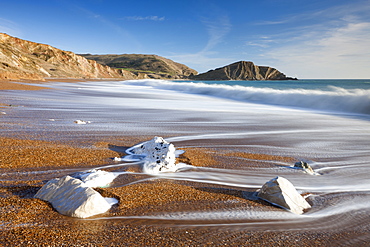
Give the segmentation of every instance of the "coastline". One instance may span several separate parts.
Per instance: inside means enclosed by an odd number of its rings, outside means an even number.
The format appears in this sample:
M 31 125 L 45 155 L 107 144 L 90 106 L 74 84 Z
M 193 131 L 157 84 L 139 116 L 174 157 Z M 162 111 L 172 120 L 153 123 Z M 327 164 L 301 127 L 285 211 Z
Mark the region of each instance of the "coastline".
M 0 91 L 3 90 L 38 90 L 47 89 L 48 87 L 48 83 L 59 82 L 75 83 L 79 82 L 98 81 L 119 81 L 126 80 L 123 78 L 104 78 L 90 79 L 68 78 L 45 78 L 44 80 L 40 81 L 41 80 L 19 79 L 11 79 L 7 80 L 3 79 L 0 79 Z M 38 84 L 41 86 L 30 85 L 28 84 Z
M 40 86 L 46 83 L 44 82 L 28 80 L 21 80 L 17 81 L 7 80 L 0 80 L 0 91 L 3 90 L 38 90 L 45 89 L 48 87 Z M 27 83 L 32 83 L 39 84 L 41 85 L 39 86 L 27 85 Z
M 316 231 L 280 231 L 276 229 L 252 231 L 230 226 L 207 227 L 201 226 L 208 223 L 207 219 L 194 221 L 162 220 L 150 220 L 150 215 L 168 214 L 185 211 L 193 213 L 226 211 L 239 209 L 257 211 L 267 209 L 277 212 L 281 210 L 261 200 L 247 200 L 244 193 L 254 193 L 254 189 L 244 189 L 198 183 L 161 179 L 145 181 L 129 185 L 130 182 L 137 180 L 139 176 L 145 179 L 145 174 L 122 178 L 118 183 L 127 183 L 128 186 L 97 189 L 103 196 L 118 198 L 119 206 L 113 206 L 110 212 L 83 220 L 61 215 L 53 209 L 49 203 L 32 198 L 46 181 L 54 177 L 60 177 L 69 173 L 75 168 L 79 170 L 109 163 L 111 157 L 122 155 L 122 153 L 110 150 L 105 143 L 99 142 L 89 148 L 41 141 L 20 140 L 9 138 L 1 138 L 3 152 L 1 159 L 12 161 L 0 167 L 2 173 L 18 173 L 16 177 L 2 176 L 0 189 L 1 225 L 1 233 L 0 242 L 5 246 L 30 244 L 56 246 L 61 244 L 98 246 L 109 245 L 132 244 L 139 246 L 177 246 L 246 245 L 264 245 L 273 244 L 288 246 L 302 246 L 323 245 L 328 246 L 350 233 L 340 229 L 326 232 Z M 210 151 L 188 150 L 182 159 L 190 160 L 193 165 L 202 164 L 209 164 L 213 167 L 219 164 L 215 159 L 222 158 L 224 163 L 228 158 L 231 165 L 234 161 L 234 155 L 219 157 L 207 154 Z M 49 169 L 61 169 L 66 171 L 39 175 L 36 171 Z M 18 160 L 13 157 L 23 157 L 27 156 L 27 164 L 38 164 L 24 167 L 25 160 Z M 287 157 L 274 157 L 286 161 Z M 115 216 L 117 220 L 104 220 Z M 238 224 L 238 219 L 228 222 Z M 261 161 L 266 156 L 261 155 Z M 137 141 L 133 139 L 127 143 Z
M 361 239 L 369 228 L 360 230 L 355 227 L 320 228 L 324 224 L 321 219 L 305 224 L 275 220 L 249 227 L 255 220 L 246 221 L 235 216 L 227 220 L 216 218 L 218 213 L 240 213 L 259 212 L 286 213 L 286 211 L 251 197 L 257 189 L 202 182 L 161 178 L 154 179 L 144 174 L 136 174 L 119 177 L 111 187 L 98 190 L 104 196 L 118 198 L 120 203 L 105 214 L 83 220 L 67 217 L 59 214 L 48 203 L 32 198 L 38 189 L 50 179 L 74 172 L 114 163 L 111 158 L 122 156 L 126 148 L 151 138 L 160 131 L 147 124 L 147 132 L 126 132 L 120 135 L 115 132 L 92 130 L 75 125 L 64 129 L 45 121 L 38 123 L 42 119 L 50 119 L 49 113 L 42 112 L 27 115 L 26 122 L 21 118 L 27 110 L 8 107 L 14 99 L 7 99 L 3 106 L 9 117 L 0 134 L 1 158 L 0 204 L 1 212 L 0 243 L 5 246 L 24 245 L 41 245 L 58 246 L 62 244 L 90 246 L 119 245 L 154 246 L 218 246 L 222 245 L 237 246 L 266 246 L 270 245 L 285 246 L 336 246 L 340 244 L 362 244 Z M 252 136 L 247 140 L 238 142 L 244 145 L 256 145 L 255 149 L 247 152 L 234 147 L 234 141 L 226 138 L 216 139 L 198 139 L 178 140 L 174 139 L 179 148 L 186 151 L 179 161 L 198 167 L 221 169 L 225 171 L 243 172 L 253 174 L 260 169 L 276 171 L 281 164 L 293 164 L 298 159 L 293 155 L 278 155 L 261 149 L 258 144 L 267 144 Z M 198 118 L 186 118 L 186 111 L 168 118 L 177 120 L 169 126 L 179 123 L 184 130 L 201 133 L 208 129 L 215 128 L 217 133 L 221 133 L 231 126 L 210 126 L 211 116 L 202 116 Z M 134 108 L 132 118 L 124 118 L 124 124 L 152 117 L 147 113 L 158 115 L 163 111 Z M 281 147 L 293 144 L 281 139 L 272 139 L 269 144 Z M 187 135 L 171 128 L 163 137 L 178 137 Z M 141 169 L 136 166 L 129 166 L 117 170 L 137 172 Z M 207 217 L 193 219 L 185 217 L 199 214 Z M 31 124 L 36 124 L 38 130 L 34 133 Z M 43 105 L 45 100 L 35 105 Z M 7 97 L 2 95 L 0 102 Z M 29 108 L 26 102 L 23 108 Z M 255 127 L 255 131 L 264 131 Z M 32 109 L 40 110 L 33 105 Z M 134 118 L 143 115 L 138 119 Z

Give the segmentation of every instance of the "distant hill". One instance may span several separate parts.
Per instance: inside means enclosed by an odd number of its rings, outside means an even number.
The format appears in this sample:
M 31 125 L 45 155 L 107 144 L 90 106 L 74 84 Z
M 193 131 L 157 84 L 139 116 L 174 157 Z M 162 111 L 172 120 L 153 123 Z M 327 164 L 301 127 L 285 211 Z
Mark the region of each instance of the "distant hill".
M 80 54 L 82 56 L 88 59 L 94 60 L 103 65 L 107 65 L 113 68 L 122 69 L 129 71 L 135 74 L 139 77 L 145 78 L 166 79 L 185 79 L 190 76 L 198 74 L 198 72 L 190 68 L 185 65 L 178 63 L 166 58 L 156 55 L 131 54 L 113 55 L 102 55 Z
M 163 57 L 155 55 L 129 54 L 117 55 L 98 55 L 84 54 L 78 55 L 72 52 L 60 50 L 49 45 L 32 42 L 13 37 L 0 32 L 0 79 L 25 79 L 42 80 L 48 78 L 98 79 L 99 78 L 137 79 L 151 78 L 156 79 L 181 79 L 204 80 L 287 80 L 296 78 L 287 77 L 282 73 L 274 68 L 263 66 L 258 66 L 251 62 L 241 61 L 213 70 L 198 75 L 196 71 L 184 65 Z
M 243 61 L 239 61 L 223 67 L 193 76 L 191 76 L 191 79 L 198 80 L 296 80 L 296 78 L 287 77 L 286 75 L 277 70 L 277 69 L 265 66 L 256 66 L 253 62 Z
M 60 50 L 49 45 L 41 44 L 24 40 L 10 36 L 0 32 L 0 79 L 26 79 L 41 80 L 45 78 L 91 78 L 113 78 L 136 79 L 135 75 L 127 71 L 120 71 L 100 64 L 95 61 L 89 60 L 72 52 Z

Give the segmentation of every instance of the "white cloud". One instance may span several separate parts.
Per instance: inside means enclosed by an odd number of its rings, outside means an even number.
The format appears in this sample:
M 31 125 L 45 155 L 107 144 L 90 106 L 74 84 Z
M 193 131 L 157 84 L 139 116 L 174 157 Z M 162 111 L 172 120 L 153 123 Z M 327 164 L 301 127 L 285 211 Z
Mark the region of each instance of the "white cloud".
M 100 23 L 104 25 L 111 30 L 112 30 L 117 34 L 124 38 L 124 42 L 125 41 L 127 46 L 131 46 L 136 48 L 137 49 L 141 49 L 141 44 L 132 33 L 128 31 L 124 28 L 119 25 L 115 22 L 108 19 L 101 15 L 91 11 L 85 8 L 79 7 L 75 7 L 83 13 L 90 18 L 92 18 Z
M 12 36 L 20 36 L 21 32 L 18 26 L 15 22 L 2 18 L 0 18 L 0 32 L 5 33 Z
M 370 68 L 370 22 L 361 22 L 357 23 L 347 23 L 340 27 L 331 29 L 323 32 L 319 35 L 315 32 L 305 35 L 305 39 L 298 42 L 280 47 L 272 48 L 263 55 L 273 59 L 277 62 L 275 64 L 285 71 L 291 71 L 291 73 L 298 73 L 297 77 L 306 78 L 370 78 L 370 72 L 368 68 Z
M 274 25 L 287 24 L 308 21 L 312 22 L 313 21 L 322 22 L 323 20 L 330 21 L 330 20 L 335 21 L 342 19 L 345 19 L 350 17 L 355 18 L 360 15 L 361 16 L 369 17 L 368 12 L 369 14 L 370 8 L 370 0 L 361 0 L 356 2 L 358 3 L 351 2 L 347 4 L 339 5 L 327 8 L 328 9 L 322 9 L 315 11 L 309 11 L 296 14 L 289 15 L 282 18 L 278 20 L 269 20 L 256 22 L 255 25 Z
M 215 54 L 212 52 L 198 52 L 200 53 L 188 54 L 180 54 L 165 56 L 168 58 L 180 63 L 186 64 L 188 66 L 196 70 L 200 73 L 202 73 L 208 71 L 208 70 L 218 68 L 235 61 L 232 59 L 218 56 L 214 57 Z
M 305 25 L 296 24 L 295 28 L 291 28 L 280 26 L 280 34 L 269 35 L 268 39 L 264 38 L 257 38 L 253 40 L 246 41 L 247 46 L 256 47 L 260 50 L 259 56 L 262 61 L 269 63 L 290 76 L 296 76 L 300 78 L 370 78 L 370 22 L 369 17 L 366 11 L 370 9 L 370 1 L 366 1 L 367 4 L 357 5 L 344 5 L 318 11 L 310 14 L 306 13 L 300 16 L 292 16 L 286 19 L 286 23 L 290 21 L 305 20 Z M 310 20 L 311 25 L 306 23 Z M 265 22 L 269 25 L 274 24 Z
M 229 19 L 227 15 L 221 15 L 214 19 L 208 19 L 204 18 L 202 22 L 206 29 L 208 35 L 208 39 L 203 49 L 198 52 L 194 53 L 184 54 L 178 54 L 167 56 L 169 58 L 179 62 L 185 64 L 190 67 L 195 69 L 199 72 L 205 72 L 211 69 L 217 68 L 229 63 L 234 62 L 234 60 L 220 55 L 220 53 L 216 50 L 219 44 L 223 42 L 225 37 L 230 31 L 232 26 Z
M 203 52 L 209 51 L 215 48 L 231 30 L 231 24 L 229 18 L 226 16 L 222 16 L 217 19 L 212 21 L 205 19 L 204 18 L 203 23 L 206 27 L 209 37 L 208 41 L 206 45 L 202 51 Z
M 165 19 L 165 18 L 163 15 L 162 17 L 156 16 L 127 16 L 128 17 L 124 17 L 123 19 L 133 21 L 164 21 Z

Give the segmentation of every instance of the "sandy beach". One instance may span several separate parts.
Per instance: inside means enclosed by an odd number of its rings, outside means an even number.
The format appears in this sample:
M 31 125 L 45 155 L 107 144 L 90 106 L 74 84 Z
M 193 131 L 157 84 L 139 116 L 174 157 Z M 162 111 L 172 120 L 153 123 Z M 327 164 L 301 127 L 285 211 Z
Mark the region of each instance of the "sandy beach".
M 299 155 L 276 154 L 258 146 L 262 141 L 255 137 L 237 140 L 238 147 L 235 140 L 204 138 L 180 139 L 190 133 L 201 133 L 206 130 L 211 131 L 227 130 L 227 126 L 203 124 L 214 115 L 186 117 L 186 111 L 164 116 L 167 125 L 157 123 L 159 127 L 155 128 L 153 123 L 146 123 L 144 131 L 127 131 L 135 128 L 128 124 L 122 125 L 126 132 L 113 128 L 101 129 L 107 122 L 95 120 L 96 127 L 78 126 L 72 122 L 76 115 L 69 116 L 68 123 L 63 122 L 67 113 L 40 110 L 54 102 L 33 98 L 33 105 L 9 95 L 0 95 L 0 109 L 2 121 L 0 140 L 0 246 L 273 246 L 366 246 L 370 229 L 363 211 L 359 212 L 361 220 L 349 220 L 337 215 L 305 222 L 291 220 L 238 217 L 237 213 L 246 215 L 250 212 L 267 212 L 288 215 L 292 214 L 253 196 L 260 185 L 241 187 L 231 182 L 240 170 L 249 175 L 264 169 L 272 174 L 299 160 Z M 185 153 L 179 157 L 178 161 L 218 174 L 221 170 L 230 171 L 223 174 L 230 177 L 230 183 L 207 182 L 204 178 L 181 179 L 176 177 L 154 177 L 140 172 L 141 167 L 134 165 L 110 168 L 106 171 L 134 172 L 117 178 L 110 187 L 97 189 L 104 196 L 117 198 L 120 202 L 106 213 L 86 219 L 76 219 L 59 214 L 49 203 L 33 198 L 37 191 L 49 180 L 79 171 L 117 163 L 112 158 L 124 156 L 127 148 L 141 142 L 146 141 L 159 134 L 170 140 Z M 43 83 L 39 86 L 9 82 L 0 82 L 0 90 L 44 90 L 52 94 L 58 94 L 57 90 Z M 151 109 L 141 110 L 126 108 L 124 123 L 139 121 L 164 111 Z M 270 138 L 270 143 L 280 147 L 289 147 L 293 142 Z M 308 159 L 319 162 L 326 158 L 306 155 Z M 257 125 L 250 127 L 262 132 L 263 128 Z M 268 174 L 261 179 L 266 181 L 273 176 Z M 335 203 L 336 198 L 325 198 L 326 203 L 331 200 Z M 112 112 L 121 113 L 120 108 L 113 108 Z M 318 203 L 308 198 L 310 204 Z M 237 181 L 243 184 L 250 181 Z M 331 225 L 323 221 L 332 221 Z M 83 117 L 82 112 L 75 110 Z M 242 148 L 251 145 L 249 149 Z
M 181 182 L 161 179 L 117 188 L 107 188 L 98 190 L 103 196 L 112 197 L 119 199 L 119 205 L 114 207 L 107 213 L 86 220 L 76 219 L 61 215 L 57 212 L 46 202 L 33 198 L 34 194 L 38 191 L 48 178 L 55 176 L 55 174 L 48 174 L 44 177 L 39 175 L 35 176 L 31 172 L 43 168 L 53 169 L 62 168 L 72 168 L 83 169 L 109 163 L 109 158 L 119 156 L 120 154 L 100 145 L 88 149 L 78 147 L 41 141 L 1 138 L 1 169 L 3 173 L 11 172 L 13 176 L 4 178 L 8 181 L 1 183 L 1 195 L 0 200 L 1 208 L 2 236 L 0 242 L 5 246 L 35 245 L 40 246 L 58 246 L 62 245 L 75 246 L 127 246 L 131 245 L 142 246 L 217 246 L 221 245 L 234 246 L 260 245 L 297 246 L 330 245 L 350 233 L 346 231 L 321 232 L 305 231 L 272 232 L 264 230 L 246 231 L 237 227 L 208 227 L 198 226 L 203 222 L 197 221 L 192 225 L 188 223 L 166 221 L 135 218 L 135 216 L 186 211 L 213 211 L 233 209 L 258 210 L 268 207 L 272 210 L 280 210 L 261 200 L 254 201 L 245 199 L 243 195 L 247 190 L 199 183 Z M 183 158 L 195 165 L 200 164 L 206 164 L 217 167 L 218 162 L 214 159 L 225 159 L 232 163 L 234 155 L 217 157 L 206 154 L 211 150 L 190 150 Z M 125 220 L 115 220 L 107 221 L 93 218 L 108 217 L 113 216 L 123 216 Z M 130 183 L 138 178 L 126 177 L 124 183 Z M 23 176 L 27 176 L 27 181 L 19 181 Z M 284 157 L 273 157 L 277 159 L 288 159 Z M 261 159 L 267 158 L 263 154 Z

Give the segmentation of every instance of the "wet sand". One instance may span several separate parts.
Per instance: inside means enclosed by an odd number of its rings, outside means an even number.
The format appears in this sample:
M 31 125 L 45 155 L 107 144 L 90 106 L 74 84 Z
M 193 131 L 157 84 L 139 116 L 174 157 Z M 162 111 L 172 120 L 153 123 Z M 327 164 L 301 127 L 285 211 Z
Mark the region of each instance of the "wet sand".
M 80 169 L 94 167 L 111 162 L 110 158 L 123 155 L 119 152 L 113 151 L 99 143 L 94 143 L 90 148 L 73 146 L 42 141 L 1 138 L 1 173 L 15 172 L 20 174 L 9 177 L 2 177 L 0 184 L 1 231 L 0 242 L 5 246 L 35 245 L 46 246 L 108 246 L 132 245 L 141 246 L 218 246 L 222 245 L 235 246 L 255 245 L 300 246 L 328 246 L 350 232 L 336 230 L 332 232 L 312 232 L 292 231 L 287 232 L 251 231 L 246 231 L 237 227 L 220 226 L 214 227 L 200 227 L 203 222 L 197 221 L 192 224 L 169 220 L 165 221 L 129 218 L 132 216 L 147 216 L 165 213 L 188 211 L 201 212 L 216 211 L 232 209 L 259 210 L 266 207 L 277 211 L 282 210 L 272 206 L 261 200 L 247 200 L 242 193 L 255 191 L 214 185 L 161 179 L 146 181 L 121 187 L 114 187 L 98 189 L 102 196 L 119 198 L 119 205 L 113 206 L 109 212 L 85 220 L 72 218 L 61 215 L 53 209 L 49 203 L 33 198 L 38 189 L 50 178 L 65 175 L 61 174 L 31 175 L 37 170 L 76 168 Z M 188 162 L 196 166 L 200 164 L 217 167 L 217 159 L 227 159 L 232 164 L 234 156 L 250 156 L 254 158 L 265 159 L 266 155 L 247 154 L 243 153 L 222 155 L 218 157 L 212 150 L 196 150 L 188 149 L 180 160 Z M 124 180 L 128 183 L 137 180 L 139 175 L 128 175 L 118 180 Z M 116 219 L 107 221 L 103 219 L 93 220 L 94 218 L 109 217 L 123 216 L 123 220 Z M 285 157 L 272 157 L 276 159 L 290 159 Z
M 0 133 L 0 212 L 0 245 L 7 246 L 179 246 L 329 246 L 348 245 L 365 246 L 366 242 L 359 241 L 368 229 L 359 230 L 355 228 L 319 229 L 302 230 L 294 224 L 289 231 L 274 228 L 268 229 L 263 228 L 253 230 L 238 225 L 239 220 L 234 218 L 228 222 L 214 220 L 210 225 L 208 219 L 192 221 L 187 220 L 150 218 L 150 216 L 176 214 L 183 212 L 222 212 L 242 210 L 260 211 L 266 209 L 278 212 L 282 210 L 258 199 L 247 199 L 257 190 L 253 188 L 244 188 L 196 182 L 165 179 L 154 179 L 144 174 L 128 174 L 120 177 L 108 188 L 96 189 L 104 196 L 117 198 L 120 203 L 111 208 L 107 213 L 86 219 L 77 219 L 64 216 L 55 211 L 49 203 L 33 198 L 35 194 L 48 180 L 77 171 L 114 163 L 111 158 L 122 156 L 125 149 L 140 142 L 148 140 L 148 136 L 142 135 L 121 136 L 114 138 L 105 132 L 98 132 L 80 139 L 57 140 L 58 135 L 39 138 L 40 134 L 32 135 L 28 132 L 11 133 L 9 126 L 19 124 L 12 121 Z M 209 148 L 205 147 L 196 148 L 188 147 L 184 140 L 185 152 L 177 161 L 201 167 L 239 169 L 246 158 L 251 170 L 255 167 L 272 167 L 281 162 L 294 163 L 297 158 L 260 153 L 238 152 L 234 150 Z M 118 171 L 139 171 L 140 167 L 131 166 Z M 8 112 L 12 110 L 6 102 L 2 105 Z M 348 239 L 357 239 L 352 244 Z M 45 141 L 45 139 L 54 139 L 54 141 Z M 225 142 L 225 146 L 233 144 Z M 66 135 L 75 133 L 62 133 Z
M 0 90 L 38 90 L 45 89 L 48 87 L 29 85 L 26 84 L 28 83 L 37 83 L 33 81 L 23 80 L 19 82 L 17 81 L 18 82 L 0 80 Z M 39 83 L 41 82 L 36 82 Z

